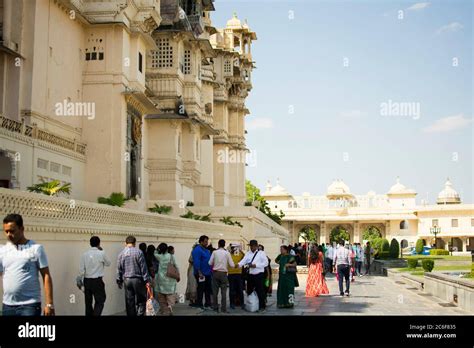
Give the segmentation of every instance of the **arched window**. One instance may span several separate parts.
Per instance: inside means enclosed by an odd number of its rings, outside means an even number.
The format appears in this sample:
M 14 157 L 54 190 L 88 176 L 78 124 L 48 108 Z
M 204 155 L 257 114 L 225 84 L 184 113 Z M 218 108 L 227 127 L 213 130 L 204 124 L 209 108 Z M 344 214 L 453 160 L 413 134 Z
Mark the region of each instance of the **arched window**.
M 408 222 L 405 220 L 404 220 L 400 222 L 400 228 L 401 230 L 408 229 Z
M 288 204 L 288 208 L 293 208 L 293 206 L 292 201 L 289 201 Z

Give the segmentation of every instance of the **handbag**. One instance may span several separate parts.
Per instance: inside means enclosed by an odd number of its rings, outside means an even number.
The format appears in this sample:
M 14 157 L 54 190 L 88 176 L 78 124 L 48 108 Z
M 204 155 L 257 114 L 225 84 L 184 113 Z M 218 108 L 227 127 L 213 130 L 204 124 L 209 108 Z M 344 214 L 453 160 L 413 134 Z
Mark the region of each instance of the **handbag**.
M 169 263 L 168 263 L 166 275 L 168 277 L 174 279 L 178 282 L 180 281 L 180 276 L 179 271 L 176 266 L 175 263 L 174 258 L 175 257 L 171 256 L 171 259 Z
M 243 280 L 248 280 L 248 279 L 250 272 L 250 268 L 248 267 L 243 267 L 242 270 L 242 276 Z M 250 262 L 250 264 L 252 264 L 256 256 L 259 251 L 258 249 Z

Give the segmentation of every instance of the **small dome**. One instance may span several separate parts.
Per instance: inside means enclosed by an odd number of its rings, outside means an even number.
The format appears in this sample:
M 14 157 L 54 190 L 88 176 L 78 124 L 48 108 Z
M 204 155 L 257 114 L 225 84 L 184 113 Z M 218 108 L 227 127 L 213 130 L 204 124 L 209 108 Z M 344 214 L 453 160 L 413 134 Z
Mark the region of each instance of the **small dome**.
M 280 185 L 279 180 L 278 178 L 276 184 L 273 188 L 269 180 L 266 186 L 266 191 L 264 194 L 264 196 L 291 196 L 288 192 L 284 187 Z
M 243 28 L 245 29 L 249 29 L 249 27 L 247 19 L 244 20 Z
M 438 194 L 437 203 L 440 204 L 457 204 L 461 203 L 461 200 L 459 195 L 456 190 L 453 189 L 452 184 L 448 178 L 445 184 L 445 188 Z
M 400 183 L 400 179 L 401 178 L 397 177 L 396 182 L 396 184 L 392 186 L 388 192 L 389 195 L 406 194 L 416 194 L 415 190 L 409 189 L 404 185 Z
M 240 20 L 237 17 L 237 15 L 234 11 L 233 18 L 227 21 L 227 23 L 226 27 L 229 29 L 242 29 L 242 25 Z
M 326 196 L 329 197 L 335 198 L 340 197 L 348 197 L 352 196 L 352 195 L 349 188 L 342 180 L 338 179 L 332 182 L 328 187 Z

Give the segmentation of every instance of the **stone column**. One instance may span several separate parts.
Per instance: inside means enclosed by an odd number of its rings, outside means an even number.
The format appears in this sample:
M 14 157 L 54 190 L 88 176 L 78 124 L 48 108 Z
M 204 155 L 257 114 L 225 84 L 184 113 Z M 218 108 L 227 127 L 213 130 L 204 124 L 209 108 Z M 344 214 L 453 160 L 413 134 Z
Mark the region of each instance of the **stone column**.
M 361 242 L 360 229 L 360 225 L 358 221 L 355 221 L 354 224 L 353 230 L 354 229 L 353 243 L 357 243 Z
M 327 235 L 326 224 L 324 221 L 321 221 L 320 224 L 320 242 L 323 243 L 328 243 L 329 241 L 329 236 Z
M 390 221 L 386 221 L 385 224 L 385 237 L 387 240 L 390 235 Z

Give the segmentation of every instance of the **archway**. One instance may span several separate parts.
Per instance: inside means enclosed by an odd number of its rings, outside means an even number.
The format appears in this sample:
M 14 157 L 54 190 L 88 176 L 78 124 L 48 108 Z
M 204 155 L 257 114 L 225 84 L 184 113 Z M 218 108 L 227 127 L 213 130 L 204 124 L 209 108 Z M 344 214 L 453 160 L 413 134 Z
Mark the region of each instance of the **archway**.
M 403 239 L 400 244 L 402 250 L 403 249 L 408 247 L 408 241 L 405 239 Z
M 452 242 L 453 251 L 463 251 L 463 244 L 461 239 L 459 238 L 454 238 L 453 237 Z
M 364 231 L 362 235 L 362 239 L 365 240 L 371 241 L 375 239 L 376 238 L 382 238 L 382 233 L 378 227 L 371 225 L 370 224 Z
M 342 226 L 338 225 L 331 230 L 330 235 L 330 243 L 334 242 L 338 243 L 342 240 L 346 241 L 350 241 L 350 233 Z
M 4 152 L 0 152 L 0 187 L 3 188 L 11 188 L 12 178 L 12 167 L 11 160 Z

